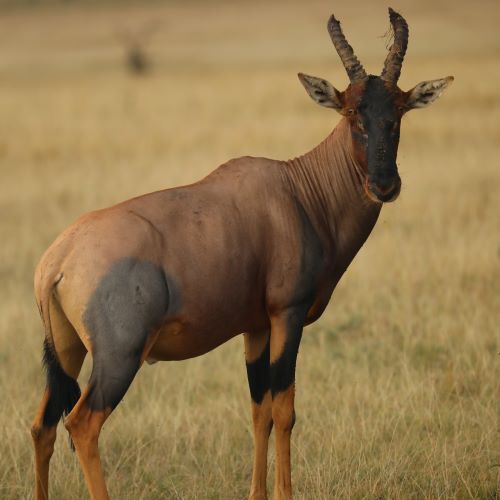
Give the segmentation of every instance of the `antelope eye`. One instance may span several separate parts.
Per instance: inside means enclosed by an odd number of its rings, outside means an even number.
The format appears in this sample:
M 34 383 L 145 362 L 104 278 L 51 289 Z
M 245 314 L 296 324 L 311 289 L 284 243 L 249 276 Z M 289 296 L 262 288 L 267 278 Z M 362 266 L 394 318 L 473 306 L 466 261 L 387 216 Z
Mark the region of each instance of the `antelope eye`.
M 347 110 L 347 114 L 350 116 L 354 115 L 355 114 L 355 110 L 352 108 L 351 108 Z

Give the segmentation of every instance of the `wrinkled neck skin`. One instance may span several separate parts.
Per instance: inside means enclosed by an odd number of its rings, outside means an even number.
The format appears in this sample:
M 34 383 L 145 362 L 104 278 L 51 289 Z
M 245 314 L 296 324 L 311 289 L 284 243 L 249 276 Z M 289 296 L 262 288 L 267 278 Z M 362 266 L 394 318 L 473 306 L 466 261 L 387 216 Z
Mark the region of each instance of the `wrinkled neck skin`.
M 306 154 L 287 162 L 285 173 L 295 196 L 302 205 L 326 247 L 327 252 L 335 259 L 335 267 L 342 274 L 370 233 L 376 222 L 382 205 L 369 199 L 365 192 L 363 185 L 366 176 L 362 168 L 355 159 L 348 121 L 344 117 L 332 132 L 323 142 Z

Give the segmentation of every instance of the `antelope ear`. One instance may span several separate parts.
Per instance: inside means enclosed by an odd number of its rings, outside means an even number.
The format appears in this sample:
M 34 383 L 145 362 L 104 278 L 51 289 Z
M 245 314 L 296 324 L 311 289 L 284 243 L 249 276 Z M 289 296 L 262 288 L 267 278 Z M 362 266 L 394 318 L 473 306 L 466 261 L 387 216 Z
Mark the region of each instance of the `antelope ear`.
M 298 73 L 299 79 L 305 88 L 310 97 L 317 103 L 325 107 L 332 108 L 339 111 L 343 108 L 342 97 L 342 93 L 336 89 L 327 81 L 323 79 L 307 75 L 302 73 Z
M 407 92 L 407 109 L 422 108 L 427 106 L 439 98 L 445 89 L 453 82 L 454 78 L 452 75 L 445 78 L 421 82 L 414 87 L 414 88 Z

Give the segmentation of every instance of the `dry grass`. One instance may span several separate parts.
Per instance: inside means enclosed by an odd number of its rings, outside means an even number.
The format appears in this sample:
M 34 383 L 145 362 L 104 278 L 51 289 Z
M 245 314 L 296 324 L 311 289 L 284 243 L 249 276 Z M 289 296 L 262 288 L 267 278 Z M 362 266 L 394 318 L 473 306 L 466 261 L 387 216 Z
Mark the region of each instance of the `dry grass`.
M 398 202 L 384 209 L 378 226 L 339 286 L 323 318 L 306 330 L 298 361 L 297 427 L 292 441 L 296 498 L 499 498 L 499 344 L 500 278 L 499 191 L 500 123 L 498 2 L 393 2 L 406 14 L 413 32 L 400 86 L 407 88 L 421 80 L 454 74 L 457 82 L 432 109 L 413 112 L 404 120 L 399 160 L 404 189 Z M 328 2 L 169 3 L 138 7 L 70 7 L 5 12 L 0 44 L 0 205 L 1 211 L 0 288 L 0 499 L 30 498 L 33 484 L 32 449 L 28 429 L 44 384 L 40 364 L 42 331 L 32 294 L 32 273 L 39 256 L 57 234 L 80 213 L 141 193 L 195 180 L 232 156 L 248 154 L 285 158 L 302 153 L 320 141 L 336 123 L 338 117 L 313 105 L 294 76 L 297 70 L 325 76 L 341 88 L 347 81 L 323 27 L 332 7 Z M 107 422 L 100 444 L 112 498 L 234 499 L 246 496 L 251 472 L 251 427 L 241 339 L 237 338 L 208 355 L 181 363 L 165 363 L 143 368 L 121 405 Z M 387 26 L 385 6 L 376 2 L 348 6 L 337 3 L 336 9 L 355 48 L 371 72 L 380 70 L 385 55 L 382 35 Z M 151 48 L 157 67 L 148 78 L 132 79 L 121 69 L 121 48 L 112 34 L 115 25 L 134 25 L 157 16 L 165 21 Z M 87 495 L 81 473 L 61 427 L 51 472 L 51 489 L 56 498 L 79 499 Z M 81 382 L 89 375 L 87 362 Z

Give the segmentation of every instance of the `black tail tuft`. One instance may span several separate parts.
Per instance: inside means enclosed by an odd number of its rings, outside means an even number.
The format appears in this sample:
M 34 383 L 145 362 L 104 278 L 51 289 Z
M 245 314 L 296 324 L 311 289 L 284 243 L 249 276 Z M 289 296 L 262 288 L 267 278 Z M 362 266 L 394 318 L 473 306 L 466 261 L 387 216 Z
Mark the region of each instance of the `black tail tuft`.
M 76 380 L 66 374 L 63 370 L 57 358 L 52 345 L 47 338 L 44 340 L 43 353 L 43 362 L 46 372 L 47 382 L 47 386 L 49 390 L 49 400 L 43 418 L 43 424 L 46 426 L 52 426 L 56 425 L 61 417 L 67 415 L 72 409 L 80 397 L 81 393 L 80 388 Z

